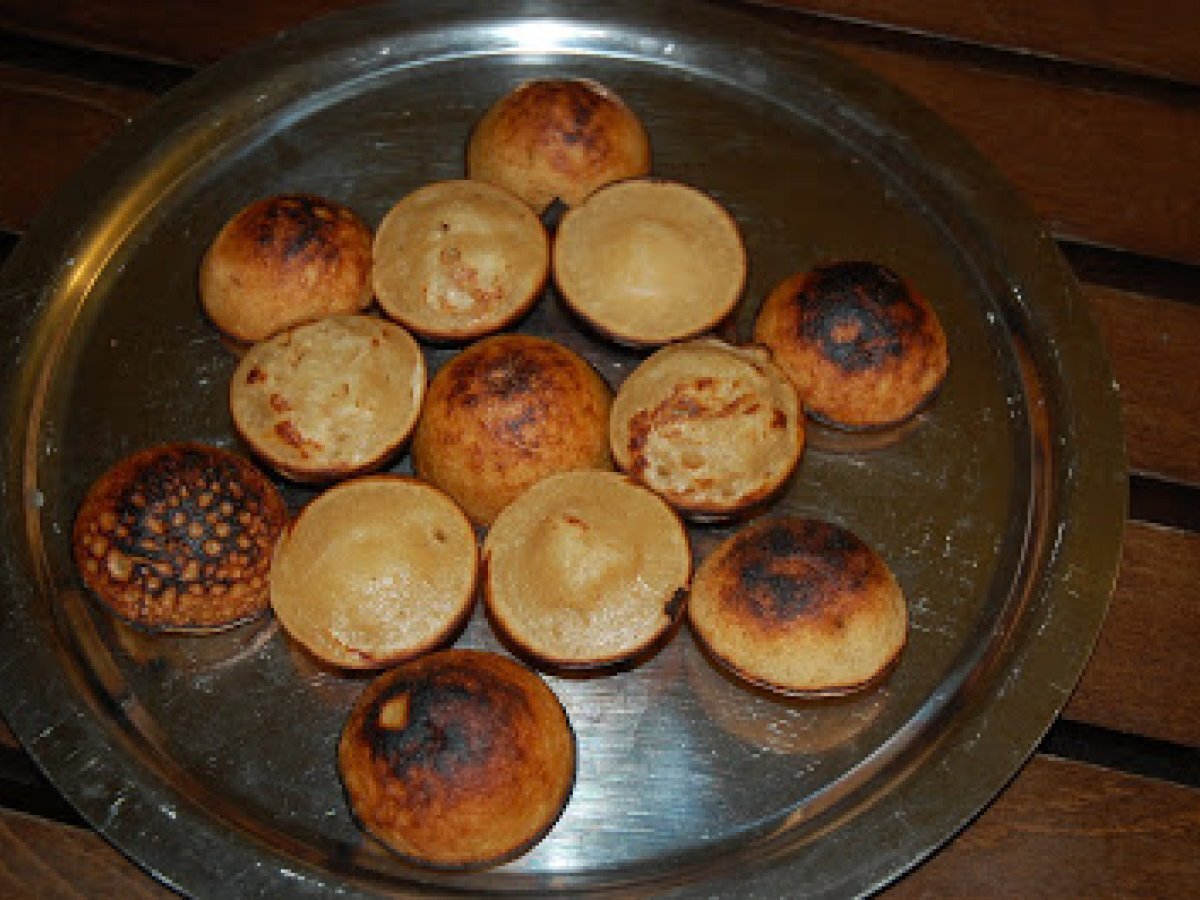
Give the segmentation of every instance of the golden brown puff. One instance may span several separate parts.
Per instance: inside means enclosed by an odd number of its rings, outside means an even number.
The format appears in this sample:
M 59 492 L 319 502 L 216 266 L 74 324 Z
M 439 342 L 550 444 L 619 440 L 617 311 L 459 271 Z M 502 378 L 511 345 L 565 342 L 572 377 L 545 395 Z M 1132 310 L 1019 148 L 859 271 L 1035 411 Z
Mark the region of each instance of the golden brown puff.
M 405 196 L 387 213 L 376 232 L 373 278 L 376 296 L 386 314 L 425 337 L 439 341 L 460 341 L 480 337 L 510 325 L 534 305 L 547 281 L 549 269 L 549 237 L 540 220 L 517 197 L 502 189 L 475 179 L 435 182 Z
M 273 547 L 287 520 L 287 509 L 275 486 L 245 458 L 219 448 L 189 443 L 175 443 L 144 449 L 119 461 L 91 485 L 74 522 L 73 547 L 77 567 L 87 588 L 118 617 L 145 629 L 168 631 L 217 631 L 263 614 L 268 606 L 268 579 Z
M 898 583 L 882 558 L 850 531 L 830 523 L 793 516 L 758 519 L 721 543 L 701 564 L 694 579 L 688 610 L 694 632 L 715 658 L 746 680 L 786 694 L 838 695 L 858 690 L 878 680 L 897 658 L 907 638 L 907 605 Z
M 638 117 L 614 92 L 593 80 L 574 78 L 529 80 L 498 100 L 480 119 L 470 137 L 467 155 L 468 176 L 508 189 L 540 214 L 557 198 L 568 206 L 575 206 L 598 187 L 622 179 L 649 173 L 651 162 L 650 141 Z
M 573 789 L 576 764 L 575 738 L 562 705 L 538 675 L 506 656 L 477 650 L 448 650 L 430 654 L 391 669 L 372 682 L 359 697 L 342 732 L 338 754 L 339 769 L 354 815 L 363 828 L 395 852 L 416 863 L 439 868 L 472 868 L 493 865 L 515 858 L 541 840 L 557 820 Z
M 690 185 L 661 179 L 637 178 L 604 187 L 564 214 L 559 224 L 552 253 L 552 276 L 563 300 L 584 322 L 615 341 L 634 346 L 651 346 L 691 337 L 713 328 L 730 314 L 741 297 L 747 273 L 747 256 L 741 233 L 732 215 L 714 197 Z
M 243 356 L 230 381 L 229 398 L 233 424 L 256 455 L 274 470 L 294 480 L 309 482 L 331 481 L 380 467 L 405 443 L 415 424 L 426 387 L 426 370 L 422 350 L 402 326 L 366 315 L 337 315 L 292 327 L 251 347 Z
M 487 606 L 493 622 L 521 652 L 555 668 L 597 668 L 633 662 L 654 647 L 680 617 L 692 566 L 688 537 L 680 519 L 661 498 L 618 473 L 582 470 L 551 475 L 524 492 L 501 512 L 489 530 L 484 546 Z
M 560 471 L 611 468 L 607 432 L 612 393 L 600 375 L 578 354 L 549 339 L 519 334 L 501 334 L 476 342 L 448 361 L 432 379 L 413 438 L 411 453 L 415 472 L 451 495 L 477 524 L 489 524 L 506 504 L 539 479 Z
M 655 491 L 683 513 L 694 518 L 724 517 L 753 506 L 773 495 L 785 482 L 800 458 L 804 442 L 804 416 L 794 386 L 762 347 L 737 347 L 714 338 L 698 338 L 665 346 L 643 361 L 622 384 L 615 397 L 610 422 L 610 439 L 615 463 L 636 480 Z
M 288 327 L 336 313 L 351 313 L 363 310 L 371 301 L 372 232 L 355 213 L 334 201 L 308 194 L 287 194 L 260 199 L 241 210 L 226 223 L 207 250 L 200 268 L 200 295 L 204 309 L 217 328 L 238 342 L 260 341 Z
M 947 340 L 937 314 L 926 298 L 892 270 L 874 262 L 845 261 L 824 266 L 788 278 L 772 291 L 760 310 L 755 327 L 754 338 L 770 348 L 779 364 L 794 381 L 809 414 L 819 421 L 850 429 L 867 429 L 896 424 L 915 414 L 936 392 L 946 376 L 949 362 Z
M 277 617 L 289 635 L 316 657 L 333 666 L 354 669 L 380 668 L 447 644 L 470 616 L 479 567 L 475 531 L 460 508 L 439 489 L 413 478 L 381 474 L 346 480 L 321 493 L 303 508 L 277 543 L 271 576 L 270 601 Z

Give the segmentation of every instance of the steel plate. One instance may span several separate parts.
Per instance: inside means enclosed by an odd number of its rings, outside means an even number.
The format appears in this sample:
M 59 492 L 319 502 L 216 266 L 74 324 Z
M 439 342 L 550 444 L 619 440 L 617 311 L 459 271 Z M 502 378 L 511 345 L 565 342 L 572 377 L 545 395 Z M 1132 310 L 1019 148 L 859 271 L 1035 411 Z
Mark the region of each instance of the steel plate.
M 771 897 L 863 894 L 886 884 L 941 845 L 993 798 L 1028 756 L 1074 686 L 1102 622 L 1113 581 L 1125 508 L 1125 469 L 1114 385 L 1087 311 L 1053 244 L 1006 185 L 958 136 L 899 92 L 747 12 L 697 2 L 413 2 L 316 22 L 219 64 L 173 92 L 104 150 L 38 221 L 4 270 L 0 303 L 10 322 L 4 451 L 3 713 L 30 753 L 96 830 L 169 885 L 202 896 L 475 892 L 598 893 Z M 362 837 L 349 816 L 335 770 L 335 736 L 363 681 L 317 669 L 270 622 L 215 638 L 149 637 L 116 625 L 84 596 L 69 559 L 69 523 L 87 485 L 119 456 L 155 441 L 187 438 L 235 446 L 224 398 L 234 359 L 202 316 L 195 291 L 198 259 L 221 223 L 249 200 L 278 191 L 309 190 L 345 201 L 374 224 L 401 195 L 431 180 L 461 176 L 467 133 L 486 106 L 522 78 L 553 73 L 598 77 L 627 98 L 651 132 L 657 173 L 707 188 L 730 208 L 744 232 L 752 265 L 745 301 L 729 328 L 743 335 L 768 288 L 797 269 L 838 256 L 877 259 L 908 275 L 938 306 L 949 336 L 952 372 L 936 403 L 907 427 L 885 435 L 842 437 L 816 430 L 792 488 L 776 505 L 842 522 L 879 550 L 895 571 L 912 605 L 911 644 L 886 684 L 854 699 L 820 702 L 777 701 L 723 677 L 695 647 L 686 629 L 643 666 L 605 677 L 548 677 L 569 711 L 581 745 L 577 789 L 555 830 L 526 857 L 488 872 L 440 874 L 407 867 Z M 615 386 L 638 359 L 581 330 L 550 292 L 520 328 L 554 336 L 585 353 Z M 477 614 L 458 644 L 500 648 Z M 698 558 L 726 531 L 693 529 Z M 433 368 L 450 351 L 426 347 Z M 310 495 L 288 488 L 293 505 Z

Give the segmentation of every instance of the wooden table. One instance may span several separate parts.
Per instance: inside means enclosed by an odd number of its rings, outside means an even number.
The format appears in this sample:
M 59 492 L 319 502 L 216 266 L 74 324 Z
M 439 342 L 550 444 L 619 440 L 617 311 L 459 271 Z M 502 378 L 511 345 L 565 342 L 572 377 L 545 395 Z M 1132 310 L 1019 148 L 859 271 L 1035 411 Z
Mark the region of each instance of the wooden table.
M 1108 349 L 1121 393 L 1130 465 L 1130 509 L 1115 596 L 1096 651 L 1071 701 L 1036 753 L 993 804 L 941 852 L 886 892 L 888 896 L 1196 896 L 1200 891 L 1200 492 L 1200 49 L 1200 9 L 1190 0 L 1120 5 L 1093 0 L 795 0 L 761 12 L 779 28 L 796 31 L 903 87 L 963 133 L 1012 181 L 1047 222 L 1082 284 Z M 45 201 L 84 160 L 154 99 L 197 69 L 279 29 L 355 2 L 350 0 L 244 0 L 240 3 L 2 0 L 0 4 L 0 259 L 6 257 Z M 169 893 L 86 828 L 36 771 L 10 733 L 0 724 L 0 897 L 161 896 Z

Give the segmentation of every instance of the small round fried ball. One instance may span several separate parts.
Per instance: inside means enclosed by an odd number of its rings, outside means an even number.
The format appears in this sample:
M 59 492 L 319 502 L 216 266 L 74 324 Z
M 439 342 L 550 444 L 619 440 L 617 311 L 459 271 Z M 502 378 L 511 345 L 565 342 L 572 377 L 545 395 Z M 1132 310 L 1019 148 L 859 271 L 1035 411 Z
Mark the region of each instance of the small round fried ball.
M 309 194 L 287 194 L 260 199 L 241 210 L 218 233 L 201 262 L 199 287 L 202 305 L 217 329 L 239 342 L 258 342 L 291 326 L 333 314 L 360 312 L 371 302 L 372 232 L 354 212 L 333 201 Z
M 270 590 L 271 607 L 288 634 L 317 658 L 333 666 L 350 669 L 380 668 L 424 653 L 450 640 L 471 613 L 478 570 L 478 556 L 474 531 L 458 506 L 436 488 L 412 478 L 383 474 L 344 481 L 318 495 L 300 513 L 279 540 L 274 556 Z
M 148 631 L 217 632 L 261 615 L 268 609 L 268 580 L 274 546 L 289 517 L 284 501 L 271 481 L 245 458 L 220 448 L 181 441 L 143 449 L 118 461 L 92 484 L 74 521 L 73 546 L 77 567 L 86 586 L 116 616 Z
M 567 206 L 575 206 L 598 187 L 621 179 L 648 174 L 651 163 L 650 141 L 637 115 L 611 90 L 595 81 L 579 78 L 558 78 L 527 81 L 497 101 L 484 115 L 471 134 L 467 156 L 467 175 L 508 189 L 540 214 L 557 199 Z
M 688 607 L 689 622 L 700 641 L 719 662 L 749 682 L 789 695 L 837 696 L 860 690 L 880 679 L 897 659 L 907 640 L 908 612 L 904 595 L 892 572 L 876 551 L 847 529 L 832 523 L 792 515 L 759 519 L 733 534 L 712 551 L 697 570 Z
M 607 434 L 612 392 L 601 376 L 579 354 L 549 339 L 522 334 L 501 334 L 476 342 L 448 361 L 432 379 L 410 449 L 416 474 L 448 492 L 477 524 L 488 525 L 503 508 L 531 485 L 550 474 L 578 469 L 611 469 Z
M 486 602 L 493 621 L 523 653 L 557 668 L 600 668 L 634 661 L 655 645 L 680 617 L 691 570 L 691 556 L 687 534 L 680 519 L 660 497 L 618 473 L 583 470 L 549 476 L 527 490 L 500 513 L 485 540 Z
M 409 661 L 377 677 L 360 695 L 341 734 L 338 750 L 339 771 L 357 822 L 392 851 L 415 863 L 441 869 L 479 868 L 499 864 L 523 854 L 546 835 L 563 811 L 573 789 L 576 766 L 576 740 L 565 711 L 547 684 L 534 672 L 500 653 L 458 649 L 437 652 Z
M 660 495 L 682 513 L 693 518 L 721 518 L 754 506 L 774 495 L 797 466 L 804 443 L 804 419 L 794 386 L 761 346 L 738 347 L 715 338 L 705 337 L 666 345 L 641 363 L 623 382 L 615 398 L 610 421 L 610 441 L 617 466 Z
M 824 266 L 788 278 L 772 291 L 757 314 L 754 338 L 771 349 L 778 364 L 794 382 L 809 415 L 817 421 L 848 430 L 875 429 L 897 424 L 911 417 L 934 396 L 946 377 L 949 362 L 947 339 L 936 312 L 927 299 L 891 269 L 875 262 L 847 261 Z
M 651 346 L 692 337 L 717 326 L 735 307 L 742 294 L 747 272 L 746 252 L 741 233 L 732 215 L 714 197 L 688 184 L 640 177 L 604 187 L 564 214 L 557 231 L 552 254 L 553 279 L 564 301 L 581 319 L 607 337 L 626 345 Z
M 534 305 L 547 281 L 549 268 L 549 239 L 543 224 L 524 203 L 503 189 L 474 179 L 433 182 L 405 196 L 389 211 L 376 231 L 374 281 L 376 296 L 386 314 L 423 336 L 436 341 L 464 341 L 500 330 L 514 322 Z

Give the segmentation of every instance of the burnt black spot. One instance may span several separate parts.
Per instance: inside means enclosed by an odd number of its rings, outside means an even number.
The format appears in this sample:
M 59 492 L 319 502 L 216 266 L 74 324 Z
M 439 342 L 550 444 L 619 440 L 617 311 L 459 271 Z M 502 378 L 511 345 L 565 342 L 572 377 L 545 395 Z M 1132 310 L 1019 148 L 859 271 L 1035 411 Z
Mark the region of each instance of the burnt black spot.
M 285 259 L 292 259 L 307 252 L 327 257 L 338 254 L 336 244 L 332 238 L 337 226 L 337 215 L 327 202 L 316 196 L 299 194 L 276 197 L 264 204 L 254 222 L 254 238 L 263 248 L 276 247 Z
M 536 354 L 520 348 L 464 355 L 453 364 L 449 395 L 453 401 L 469 407 L 488 402 L 515 400 L 530 396 L 549 383 L 546 368 L 550 360 L 542 354 Z
M 363 720 L 363 737 L 374 759 L 383 761 L 392 775 L 402 781 L 425 780 L 430 776 L 451 783 L 466 781 L 487 768 L 488 762 L 509 752 L 508 739 L 514 721 L 529 712 L 526 699 L 516 687 L 487 679 L 467 668 L 448 666 L 424 675 L 397 679 L 371 701 Z M 402 695 L 407 698 L 407 716 L 400 728 L 380 724 L 386 706 Z
M 469 409 L 478 409 L 488 422 L 488 427 L 501 437 L 508 437 L 520 444 L 520 437 L 545 420 L 563 400 L 564 395 L 571 394 L 579 383 L 572 360 L 553 347 L 512 345 L 505 347 L 492 347 L 476 353 L 468 352 L 453 362 L 448 373 L 447 403 Z
M 817 345 L 825 357 L 845 372 L 851 374 L 878 368 L 903 355 L 906 344 L 919 334 L 925 319 L 925 310 L 914 298 L 908 286 L 895 272 L 877 263 L 851 261 L 817 268 L 805 281 L 795 301 L 800 311 L 799 334 L 806 341 Z
M 180 448 L 150 456 L 138 463 L 129 481 L 115 494 L 112 509 L 120 526 L 111 537 L 112 548 L 132 560 L 131 578 L 149 597 L 157 597 L 169 590 L 185 590 L 202 575 L 205 589 L 238 584 L 247 569 L 266 556 L 274 538 L 257 494 L 238 490 L 246 475 L 237 460 L 196 448 Z M 226 569 L 229 560 L 240 560 L 242 564 Z
M 560 146 L 581 150 L 588 155 L 601 155 L 606 151 L 607 141 L 600 115 L 609 99 L 586 83 L 567 80 L 560 82 L 554 81 L 539 84 L 524 98 L 528 105 L 526 114 L 540 123 L 538 142 L 548 149 Z
M 571 96 L 571 109 L 573 121 L 576 127 L 580 129 L 586 128 L 592 121 L 598 108 L 601 104 L 601 99 L 590 91 L 574 91 Z
M 829 616 L 837 608 L 841 592 L 862 587 L 871 559 L 865 545 L 849 532 L 831 524 L 808 520 L 777 520 L 743 532 L 735 541 L 728 560 L 735 579 L 725 597 L 759 621 L 781 623 L 805 617 Z

